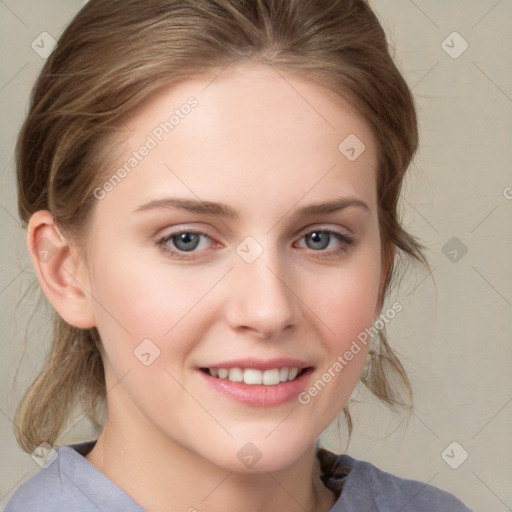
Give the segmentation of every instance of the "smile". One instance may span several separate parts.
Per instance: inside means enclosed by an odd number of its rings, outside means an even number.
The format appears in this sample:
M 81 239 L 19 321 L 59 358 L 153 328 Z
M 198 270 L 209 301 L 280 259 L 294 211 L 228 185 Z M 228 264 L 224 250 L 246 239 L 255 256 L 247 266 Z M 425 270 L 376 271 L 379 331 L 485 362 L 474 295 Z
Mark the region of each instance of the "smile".
M 222 380 L 227 380 L 234 383 L 244 383 L 248 385 L 256 385 L 275 386 L 285 382 L 292 381 L 301 376 L 306 370 L 306 368 L 290 367 L 273 368 L 264 370 L 253 368 L 246 368 L 234 367 L 232 368 L 204 368 L 202 370 L 212 377 Z
M 259 407 L 270 407 L 277 406 L 297 400 L 297 396 L 307 387 L 315 368 L 304 361 L 288 358 L 280 358 L 266 361 L 251 359 L 247 359 L 218 363 L 211 366 L 202 366 L 197 368 L 199 374 L 208 388 L 223 395 L 227 398 L 248 406 Z

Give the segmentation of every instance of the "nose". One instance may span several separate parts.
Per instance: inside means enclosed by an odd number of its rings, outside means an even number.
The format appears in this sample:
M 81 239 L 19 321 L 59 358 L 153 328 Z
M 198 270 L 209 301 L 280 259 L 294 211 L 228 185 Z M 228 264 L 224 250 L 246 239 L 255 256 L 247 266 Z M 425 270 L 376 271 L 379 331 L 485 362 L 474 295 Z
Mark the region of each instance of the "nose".
M 267 339 L 278 337 L 283 330 L 289 329 L 298 323 L 301 315 L 300 300 L 294 288 L 294 283 L 291 269 L 286 266 L 276 251 L 265 250 L 255 261 L 249 263 L 235 253 L 233 257 L 233 268 L 228 278 L 228 285 L 226 307 L 226 320 L 233 330 L 250 332 L 259 337 Z

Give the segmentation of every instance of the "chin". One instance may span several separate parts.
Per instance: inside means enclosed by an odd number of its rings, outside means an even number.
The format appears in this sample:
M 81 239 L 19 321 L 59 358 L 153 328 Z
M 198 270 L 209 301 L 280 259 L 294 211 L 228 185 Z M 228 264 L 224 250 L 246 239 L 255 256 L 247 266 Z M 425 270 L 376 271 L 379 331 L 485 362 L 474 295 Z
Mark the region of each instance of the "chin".
M 308 448 L 314 444 L 314 439 L 309 443 L 304 443 L 304 437 L 295 440 L 293 436 L 285 436 L 274 433 L 267 438 L 255 436 L 247 436 L 245 441 L 240 439 L 232 439 L 229 443 L 219 444 L 217 449 L 212 454 L 210 446 L 210 455 L 204 453 L 203 457 L 208 459 L 214 464 L 233 472 L 245 474 L 255 474 L 265 472 L 273 472 L 282 470 L 288 467 L 298 460 Z

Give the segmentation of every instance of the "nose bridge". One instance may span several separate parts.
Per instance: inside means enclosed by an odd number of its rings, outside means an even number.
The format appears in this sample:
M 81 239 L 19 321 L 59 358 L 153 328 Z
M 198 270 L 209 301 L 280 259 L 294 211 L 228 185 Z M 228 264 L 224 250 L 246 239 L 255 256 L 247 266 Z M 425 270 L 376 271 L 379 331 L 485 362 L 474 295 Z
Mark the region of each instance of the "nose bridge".
M 275 244 L 271 244 L 269 236 L 265 245 L 252 237 L 248 237 L 236 247 L 231 275 L 233 293 L 230 296 L 227 314 L 228 321 L 233 328 L 247 328 L 258 332 L 261 336 L 270 337 L 283 329 L 296 323 L 300 311 L 297 298 L 293 291 L 293 275 Z

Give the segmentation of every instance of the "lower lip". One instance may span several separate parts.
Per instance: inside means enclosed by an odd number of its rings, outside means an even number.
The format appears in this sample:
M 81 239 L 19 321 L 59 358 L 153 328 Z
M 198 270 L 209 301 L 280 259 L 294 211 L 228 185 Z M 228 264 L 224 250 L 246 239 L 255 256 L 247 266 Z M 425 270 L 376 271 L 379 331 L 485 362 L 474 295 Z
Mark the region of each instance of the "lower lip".
M 248 405 L 260 407 L 269 407 L 281 405 L 296 398 L 305 388 L 313 369 L 309 368 L 301 375 L 297 378 L 293 380 L 270 386 L 266 385 L 250 385 L 243 383 L 238 383 L 232 382 L 226 379 L 220 379 L 213 377 L 201 370 L 198 371 L 210 386 L 227 396 L 237 401 Z

